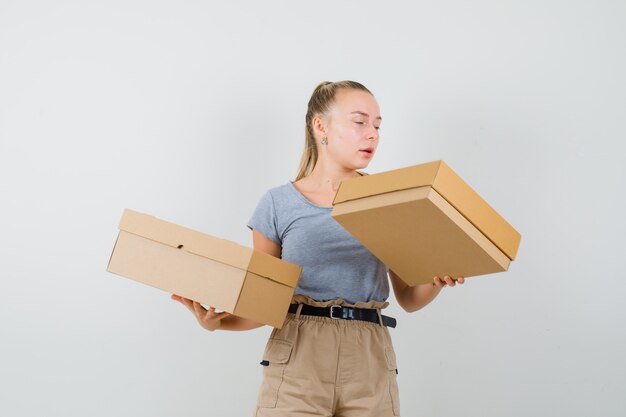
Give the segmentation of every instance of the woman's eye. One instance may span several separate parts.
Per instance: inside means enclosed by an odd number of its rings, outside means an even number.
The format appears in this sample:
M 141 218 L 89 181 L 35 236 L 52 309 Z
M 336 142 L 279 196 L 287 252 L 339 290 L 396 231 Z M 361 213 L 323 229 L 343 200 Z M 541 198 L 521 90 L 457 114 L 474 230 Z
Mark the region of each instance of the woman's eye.
M 356 124 L 361 124 L 361 125 L 365 123 L 363 122 L 355 121 Z

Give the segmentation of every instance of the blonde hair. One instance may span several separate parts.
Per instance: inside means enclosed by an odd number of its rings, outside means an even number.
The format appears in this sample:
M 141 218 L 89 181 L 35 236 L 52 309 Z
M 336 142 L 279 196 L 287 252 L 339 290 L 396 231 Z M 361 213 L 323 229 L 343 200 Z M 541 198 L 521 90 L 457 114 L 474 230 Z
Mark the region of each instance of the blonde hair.
M 313 171 L 318 159 L 318 150 L 313 131 L 312 120 L 315 115 L 327 115 L 334 101 L 337 93 L 340 89 L 350 89 L 361 90 L 373 95 L 364 85 L 354 81 L 344 80 L 345 81 L 334 82 L 324 81 L 316 86 L 308 103 L 305 119 L 305 140 L 304 149 L 295 181 L 307 176 Z

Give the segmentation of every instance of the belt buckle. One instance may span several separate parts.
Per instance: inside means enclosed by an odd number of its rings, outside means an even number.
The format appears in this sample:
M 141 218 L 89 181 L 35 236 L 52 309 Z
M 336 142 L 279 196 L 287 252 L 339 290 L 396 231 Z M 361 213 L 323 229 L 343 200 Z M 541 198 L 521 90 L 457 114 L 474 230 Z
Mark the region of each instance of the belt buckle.
M 338 308 L 340 313 L 342 310 L 342 306 L 338 305 L 331 305 L 330 308 L 330 315 L 329 315 L 331 319 L 339 319 L 343 317 L 339 316 L 337 317 L 333 316 L 333 314 L 334 308 Z

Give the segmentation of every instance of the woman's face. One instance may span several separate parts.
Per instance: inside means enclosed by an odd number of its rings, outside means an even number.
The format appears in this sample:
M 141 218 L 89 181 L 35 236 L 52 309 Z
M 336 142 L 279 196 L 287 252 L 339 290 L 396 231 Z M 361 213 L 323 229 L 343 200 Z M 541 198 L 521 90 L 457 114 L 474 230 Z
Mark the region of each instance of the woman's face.
M 372 95 L 362 90 L 343 89 L 337 92 L 334 103 L 331 108 L 325 124 L 328 144 L 323 146 L 327 146 L 327 156 L 348 169 L 360 169 L 365 168 L 373 157 L 378 145 L 379 133 L 381 118 L 378 103 Z

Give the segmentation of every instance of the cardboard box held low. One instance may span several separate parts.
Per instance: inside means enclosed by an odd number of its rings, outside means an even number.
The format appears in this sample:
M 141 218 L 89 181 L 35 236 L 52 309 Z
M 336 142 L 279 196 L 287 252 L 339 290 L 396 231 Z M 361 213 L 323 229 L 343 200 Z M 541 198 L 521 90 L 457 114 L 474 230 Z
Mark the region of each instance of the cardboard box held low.
M 333 202 L 332 217 L 410 286 L 431 282 L 434 276 L 468 277 L 508 270 L 511 261 L 515 259 L 521 238 L 520 234 L 485 201 L 441 160 L 428 163 L 350 179 L 342 181 Z
M 152 216 L 125 209 L 119 227 L 119 234 L 108 265 L 108 271 L 181 296 L 209 305 L 238 316 L 281 328 L 301 273 L 301 267 L 253 249 L 164 221 Z

